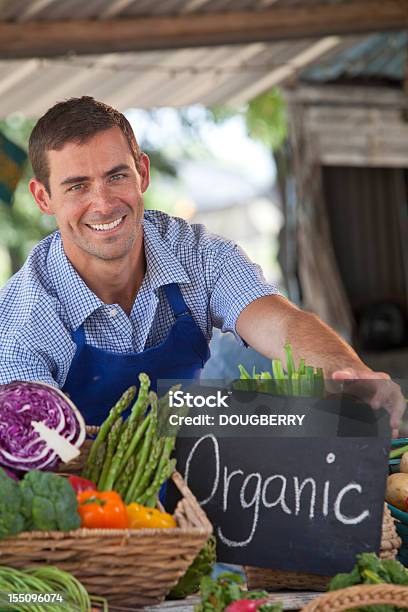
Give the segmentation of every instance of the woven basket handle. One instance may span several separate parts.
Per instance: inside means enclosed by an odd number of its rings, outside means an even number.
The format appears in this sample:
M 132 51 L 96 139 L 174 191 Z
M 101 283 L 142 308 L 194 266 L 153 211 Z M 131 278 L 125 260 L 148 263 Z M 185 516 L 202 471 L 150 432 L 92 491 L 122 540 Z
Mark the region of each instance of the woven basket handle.
M 408 606 L 408 587 L 390 584 L 380 584 L 378 585 L 359 585 L 327 593 L 317 598 L 302 608 L 302 612 L 342 612 L 363 606 L 386 604 L 401 607 Z
M 191 491 L 186 484 L 180 473 L 174 470 L 172 477 L 174 483 L 182 495 L 183 496 L 182 500 L 178 503 L 176 511 L 177 516 L 177 511 L 182 512 L 189 520 L 192 525 L 203 528 L 211 534 L 213 529 L 212 525 Z

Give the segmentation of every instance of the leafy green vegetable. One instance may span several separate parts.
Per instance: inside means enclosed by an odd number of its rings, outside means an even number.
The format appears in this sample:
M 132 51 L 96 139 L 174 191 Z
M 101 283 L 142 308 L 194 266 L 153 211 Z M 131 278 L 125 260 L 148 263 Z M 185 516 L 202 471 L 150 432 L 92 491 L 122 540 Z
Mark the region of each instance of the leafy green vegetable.
M 251 374 L 240 364 L 238 367 L 240 374 L 240 380 L 234 382 L 234 388 L 240 390 L 266 392 L 275 395 L 301 396 L 318 397 L 324 397 L 325 392 L 324 377 L 322 368 L 316 368 L 312 366 L 306 366 L 304 358 L 300 359 L 298 370 L 296 370 L 291 343 L 286 343 L 284 347 L 286 358 L 286 373 L 280 359 L 273 359 L 271 363 L 272 372 L 265 372 L 257 373 L 254 366 Z
M 1 493 L 0 502 L 0 538 L 6 537 L 11 535 L 15 535 L 24 530 L 25 526 L 25 521 L 22 512 L 22 500 L 19 483 L 8 476 L 4 470 L 0 467 L 0 489 Z
M 210 574 L 212 570 L 213 566 L 216 561 L 216 540 L 215 536 L 210 536 L 205 545 L 201 550 L 180 580 L 170 592 L 167 597 L 170 599 L 180 599 L 197 592 L 200 587 L 200 582 L 201 578 Z
M 54 530 L 69 531 L 80 527 L 80 517 L 77 511 L 77 501 L 75 493 L 68 480 L 50 472 L 29 471 L 20 483 L 20 489 L 22 500 L 22 506 L 21 511 L 25 518 L 27 530 Z
M 243 587 L 244 580 L 240 575 L 226 572 L 219 575 L 215 580 L 208 576 L 202 578 L 200 584 L 201 603 L 195 607 L 195 612 L 223 612 L 226 607 L 232 603 L 243 599 L 248 600 L 255 600 L 267 598 L 269 594 L 264 591 L 246 591 Z M 278 604 L 266 604 L 264 608 L 265 612 L 279 612 L 283 609 L 280 603 Z
M 403 585 L 408 585 L 408 572 L 402 564 L 395 560 L 380 560 L 375 553 L 363 553 L 358 555 L 356 564 L 350 573 L 341 573 L 336 575 L 330 582 L 327 588 L 328 591 L 332 591 L 358 584 L 374 584 L 389 583 Z M 402 612 L 406 609 L 396 607 L 388 605 L 376 605 L 356 609 L 356 612 Z

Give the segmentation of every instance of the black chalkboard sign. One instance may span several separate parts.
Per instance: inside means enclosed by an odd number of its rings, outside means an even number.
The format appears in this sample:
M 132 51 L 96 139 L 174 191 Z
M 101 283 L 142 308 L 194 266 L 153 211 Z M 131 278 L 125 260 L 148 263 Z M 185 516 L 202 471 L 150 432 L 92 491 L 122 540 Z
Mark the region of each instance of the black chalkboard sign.
M 278 436 L 276 427 L 273 435 L 248 435 L 248 426 L 245 435 L 233 436 L 231 430 L 225 435 L 215 426 L 195 430 L 194 437 L 187 437 L 188 430 L 182 431 L 176 446 L 177 466 L 213 524 L 217 540 L 217 558 L 223 562 L 330 575 L 353 568 L 356 553 L 372 551 L 378 552 L 380 545 L 390 434 L 387 416 L 384 411 L 376 412 L 349 399 L 333 402 L 329 399 L 309 402 L 303 398 L 278 398 L 265 395 L 262 401 L 262 414 L 268 409 L 279 414 L 303 412 L 308 423 L 303 436 L 298 432 L 296 437 L 289 433 Z M 328 436 L 324 433 L 321 424 L 328 414 Z M 168 505 L 175 504 L 171 487 L 168 494 Z

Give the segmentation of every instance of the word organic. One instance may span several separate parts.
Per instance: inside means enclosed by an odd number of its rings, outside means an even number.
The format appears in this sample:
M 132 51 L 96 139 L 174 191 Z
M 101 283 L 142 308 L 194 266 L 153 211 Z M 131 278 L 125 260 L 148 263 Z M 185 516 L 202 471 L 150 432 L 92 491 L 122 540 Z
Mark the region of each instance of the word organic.
M 202 506 L 208 505 L 216 498 L 222 501 L 222 510 L 227 516 L 233 508 L 252 512 L 249 524 L 246 519 L 246 534 L 242 531 L 240 538 L 233 538 L 225 533 L 225 525 L 228 529 L 228 523 L 218 525 L 217 534 L 220 540 L 228 547 L 247 547 L 255 536 L 261 510 L 265 519 L 265 510 L 271 512 L 270 520 L 278 520 L 280 515 L 307 518 L 311 521 L 321 521 L 322 517 L 328 517 L 329 521 L 334 521 L 347 526 L 356 526 L 370 518 L 370 509 L 366 505 L 363 487 L 359 482 L 340 482 L 327 479 L 321 481 L 317 475 L 301 479 L 297 474 L 290 475 L 282 473 L 263 474 L 259 471 L 245 472 L 242 468 L 231 469 L 227 464 L 223 464 L 218 440 L 210 434 L 198 439 L 192 447 L 187 457 L 184 474 L 187 483 L 194 489 L 194 484 L 190 483 L 193 465 L 206 465 L 206 471 L 211 474 L 206 493 L 199 501 Z M 328 466 L 335 464 L 337 455 L 333 452 L 328 452 L 320 459 Z M 351 498 L 355 509 L 357 500 L 358 511 L 347 512 Z

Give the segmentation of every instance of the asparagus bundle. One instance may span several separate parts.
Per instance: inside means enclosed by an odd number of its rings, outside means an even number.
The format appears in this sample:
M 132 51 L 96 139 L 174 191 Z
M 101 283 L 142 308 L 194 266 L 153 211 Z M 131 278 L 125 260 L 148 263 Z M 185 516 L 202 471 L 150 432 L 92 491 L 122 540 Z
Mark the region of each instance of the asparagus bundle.
M 129 387 L 111 410 L 107 418 L 100 428 L 97 436 L 93 443 L 82 475 L 91 479 L 96 483 L 98 490 L 116 490 L 127 504 L 137 502 L 153 508 L 156 504 L 161 486 L 171 475 L 175 467 L 175 460 L 170 459 L 175 443 L 175 436 L 159 436 L 158 413 L 161 408 L 165 409 L 168 402 L 168 395 L 159 400 L 155 392 L 149 391 L 150 381 L 148 375 L 142 372 L 139 376 L 140 385 L 137 398 L 126 421 L 121 415 L 128 407 L 136 393 L 136 387 Z
M 294 362 L 292 350 L 290 343 L 285 343 L 286 363 L 286 373 L 280 359 L 272 359 L 272 372 L 265 372 L 257 373 L 254 366 L 251 374 L 241 365 L 238 366 L 240 373 L 240 380 L 246 380 L 246 389 L 273 393 L 279 395 L 319 397 L 323 397 L 325 391 L 323 369 L 305 365 L 305 360 L 301 359 L 297 371 Z M 234 386 L 239 388 L 239 383 Z

